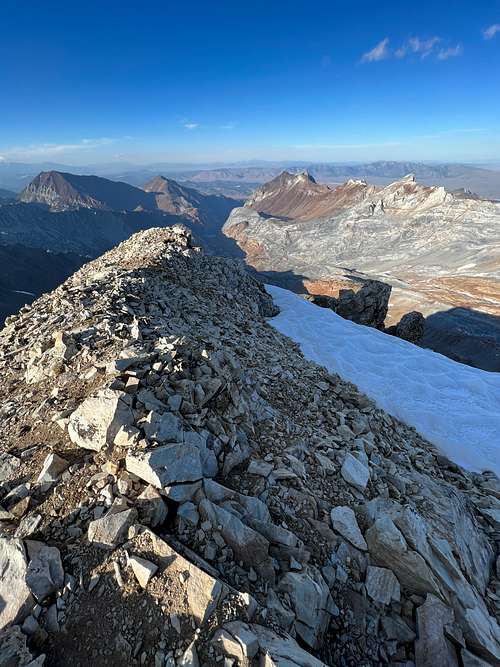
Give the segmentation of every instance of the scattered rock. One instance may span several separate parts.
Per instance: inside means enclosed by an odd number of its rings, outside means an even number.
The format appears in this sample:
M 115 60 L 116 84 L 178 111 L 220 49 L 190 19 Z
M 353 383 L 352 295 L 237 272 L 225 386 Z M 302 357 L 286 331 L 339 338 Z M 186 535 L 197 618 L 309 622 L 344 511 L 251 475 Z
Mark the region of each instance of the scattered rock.
M 137 520 L 137 511 L 134 508 L 123 511 L 113 513 L 112 509 L 103 517 L 90 522 L 88 528 L 88 539 L 97 545 L 106 548 L 114 548 L 124 542 L 127 538 L 129 529 Z
M 388 605 L 392 602 L 400 602 L 400 586 L 398 581 L 392 571 L 387 569 L 373 566 L 369 566 L 367 569 L 365 585 L 367 593 L 371 599 L 380 604 Z
M 64 570 L 62 564 L 59 550 L 55 547 L 51 547 L 39 542 L 28 540 L 26 544 L 30 560 L 26 576 L 26 582 L 37 601 L 42 602 L 45 598 L 63 588 L 64 581 Z
M 4 628 L 11 623 L 22 622 L 30 612 L 35 603 L 26 581 L 28 566 L 26 555 L 23 543 L 20 539 L 0 538 L 0 598 L 2 602 L 0 606 L 0 627 Z
M 370 476 L 369 469 L 356 458 L 349 453 L 346 454 L 341 470 L 341 474 L 345 481 L 363 493 L 365 490 Z
M 82 448 L 99 451 L 107 445 L 112 444 L 118 432 L 122 426 L 131 426 L 134 421 L 133 413 L 129 404 L 127 394 L 109 389 L 102 389 L 93 397 L 87 398 L 70 416 L 68 427 L 68 433 L 72 442 Z
M 146 589 L 150 580 L 158 570 L 158 566 L 138 556 L 133 556 L 129 558 L 129 563 L 140 585 L 144 589 Z
M 37 483 L 44 484 L 52 484 L 56 482 L 61 474 L 70 465 L 67 461 L 55 453 L 51 453 L 45 459 L 40 473 L 37 479 Z
M 348 507 L 338 506 L 332 509 L 331 514 L 332 526 L 335 531 L 339 533 L 354 546 L 359 549 L 365 551 L 367 550 L 367 545 L 360 530 L 354 513 L 352 509 Z
M 127 470 L 159 489 L 175 483 L 193 482 L 203 478 L 203 472 L 199 449 L 194 445 L 176 443 L 164 445 L 145 453 L 129 454 L 126 459 L 126 466 Z

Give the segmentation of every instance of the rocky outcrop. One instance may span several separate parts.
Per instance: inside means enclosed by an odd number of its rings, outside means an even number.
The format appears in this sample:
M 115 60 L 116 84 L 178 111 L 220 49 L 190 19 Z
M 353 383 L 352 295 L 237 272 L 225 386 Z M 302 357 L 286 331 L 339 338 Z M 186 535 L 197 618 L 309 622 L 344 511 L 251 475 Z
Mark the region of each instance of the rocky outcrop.
M 3 622 L 14 636 L 15 652 L 24 651 L 17 638 L 27 635 L 39 662 L 72 664 L 88 659 L 97 667 L 113 664 L 168 666 L 195 664 L 330 665 L 430 667 L 433 656 L 453 664 L 500 666 L 500 589 L 497 542 L 500 481 L 490 474 L 468 473 L 450 462 L 414 431 L 379 409 L 353 386 L 304 358 L 296 346 L 265 322 L 277 312 L 269 295 L 239 262 L 202 255 L 184 228 L 143 231 L 80 270 L 53 293 L 44 296 L 9 322 L 0 335 L 1 402 L 0 515 L 2 573 Z
M 394 335 L 409 342 L 418 343 L 423 338 L 425 330 L 425 319 L 422 313 L 415 311 L 411 311 L 403 316 L 397 325 L 394 325 L 385 329 L 385 332 L 391 335 Z
M 311 302 L 321 307 L 329 308 L 345 319 L 353 321 L 359 324 L 370 326 L 380 329 L 384 329 L 384 322 L 387 315 L 391 290 L 391 286 L 382 282 L 370 280 L 366 281 L 353 282 L 353 289 L 340 288 L 337 298 L 332 296 L 312 295 L 307 297 Z
M 40 173 L 20 194 L 19 199 L 23 202 L 44 204 L 57 211 L 79 208 L 106 209 L 111 210 L 133 210 L 138 208 L 149 209 L 155 209 L 155 200 L 154 196 L 126 183 L 95 176 L 79 175 L 55 171 Z
M 308 172 L 290 173 L 285 171 L 274 179 L 257 189 L 245 202 L 245 206 L 267 215 L 286 220 L 300 220 L 304 221 L 331 215 L 343 209 L 358 203 L 370 193 L 374 193 L 377 189 L 360 180 L 350 180 L 343 185 L 335 188 L 322 184 L 318 184 Z

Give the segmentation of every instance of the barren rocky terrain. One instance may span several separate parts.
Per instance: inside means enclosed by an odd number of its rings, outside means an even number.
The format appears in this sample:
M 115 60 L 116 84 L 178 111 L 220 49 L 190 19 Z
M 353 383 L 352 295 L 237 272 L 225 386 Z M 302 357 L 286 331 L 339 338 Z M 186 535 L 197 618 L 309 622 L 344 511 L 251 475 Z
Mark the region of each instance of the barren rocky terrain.
M 454 194 L 439 186 L 423 186 L 412 175 L 381 188 L 359 181 L 351 181 L 337 188 L 317 184 L 305 175 L 289 175 L 264 186 L 248 199 L 245 206 L 234 209 L 224 227 L 224 233 L 235 240 L 246 253 L 248 263 L 262 271 L 271 272 L 278 285 L 281 277 L 293 273 L 306 291 L 310 285 L 317 294 L 317 287 L 331 282 L 334 297 L 339 285 L 357 276 L 376 278 L 393 285 L 388 324 L 396 322 L 403 313 L 416 309 L 428 315 L 457 307 L 486 313 L 496 317 L 500 315 L 499 291 L 500 269 L 500 204 L 462 194 Z M 463 359 L 472 360 L 475 342 L 484 332 L 474 329 L 470 321 L 470 344 Z M 498 349 L 488 363 L 500 368 Z M 302 199 L 304 208 L 298 206 Z
M 10 318 L 0 334 L 0 364 L 3 381 L 1 446 L 0 589 L 0 651 L 10 666 L 208 665 L 328 666 L 463 667 L 500 666 L 500 485 L 495 475 L 470 473 L 453 464 L 413 430 L 382 411 L 352 385 L 303 358 L 297 347 L 266 322 L 277 312 L 271 298 L 238 261 L 204 256 L 184 228 L 144 230 L 78 271 L 61 286 Z

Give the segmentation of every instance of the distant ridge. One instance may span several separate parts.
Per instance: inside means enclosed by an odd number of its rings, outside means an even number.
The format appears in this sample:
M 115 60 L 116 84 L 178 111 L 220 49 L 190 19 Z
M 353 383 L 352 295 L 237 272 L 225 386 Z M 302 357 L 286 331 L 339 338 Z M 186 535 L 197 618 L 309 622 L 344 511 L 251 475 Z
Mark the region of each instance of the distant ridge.
M 303 220 L 308 220 L 330 215 L 343 208 L 353 205 L 376 189 L 361 180 L 351 180 L 341 186 L 334 188 L 317 182 L 307 171 L 295 174 L 285 171 L 268 183 L 257 189 L 254 193 L 246 202 L 245 206 L 266 214 L 286 219 Z
M 19 198 L 22 202 L 44 204 L 55 210 L 65 210 L 75 208 L 88 208 L 114 210 L 150 210 L 156 208 L 154 196 L 126 183 L 111 180 L 97 176 L 79 175 L 56 171 L 40 172 L 21 193 Z

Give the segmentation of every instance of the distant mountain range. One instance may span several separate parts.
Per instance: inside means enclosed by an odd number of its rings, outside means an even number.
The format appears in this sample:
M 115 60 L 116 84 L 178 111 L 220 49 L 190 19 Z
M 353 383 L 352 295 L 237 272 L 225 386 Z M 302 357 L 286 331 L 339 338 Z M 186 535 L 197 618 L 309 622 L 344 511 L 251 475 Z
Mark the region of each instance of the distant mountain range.
M 328 295 L 370 276 L 390 283 L 393 288 L 389 324 L 413 308 L 435 319 L 428 343 L 435 350 L 447 340 L 445 352 L 460 350 L 460 359 L 470 361 L 468 354 L 481 352 L 483 367 L 500 368 L 500 335 L 492 348 L 488 332 L 500 329 L 491 325 L 480 331 L 483 314 L 497 319 L 500 315 L 500 205 L 470 191 L 471 174 L 500 179 L 500 173 L 461 165 L 380 162 L 363 165 L 313 165 L 315 175 L 296 168 L 275 174 L 275 166 L 261 165 L 185 173 L 182 183 L 157 173 L 142 181 L 141 187 L 119 180 L 50 169 L 36 175 L 15 200 L 9 191 L 0 201 L 0 320 L 44 290 L 53 288 L 73 270 L 142 229 L 181 223 L 189 226 L 208 253 L 245 257 L 249 265 L 265 275 L 265 279 L 296 290 Z M 233 192 L 238 181 L 216 179 L 239 179 L 245 188 L 262 175 L 272 174 L 267 183 L 257 185 L 245 202 L 225 195 L 204 193 L 188 184 L 194 182 Z M 468 322 L 469 334 L 445 332 L 448 320 L 434 316 L 454 308 L 452 324 Z M 413 176 L 400 176 L 402 171 L 412 167 L 438 184 L 427 185 Z M 481 317 L 464 315 L 465 309 L 481 312 Z M 451 191 L 450 182 L 456 185 L 461 178 L 464 185 Z M 384 174 L 398 174 L 388 185 Z M 360 177 L 369 171 L 373 175 L 369 180 Z M 339 186 L 334 179 L 348 176 Z M 479 190 L 489 189 L 483 180 Z M 491 349 L 497 350 L 491 362 Z
M 159 164 L 140 166 L 124 163 L 71 167 L 49 163 L 45 165 L 0 162 L 0 187 L 19 192 L 42 170 L 82 175 L 91 174 L 141 187 L 160 173 L 188 187 L 193 187 L 206 193 L 221 194 L 238 198 L 246 197 L 259 185 L 273 179 L 285 169 L 291 173 L 298 173 L 306 169 L 318 182 L 339 184 L 351 179 L 365 179 L 376 185 L 383 185 L 400 178 L 409 173 L 414 173 L 420 182 L 430 185 L 442 185 L 451 191 L 462 189 L 475 192 L 482 197 L 500 199 L 500 164 L 484 166 L 465 164 L 431 163 L 405 161 L 379 161 L 370 163 L 348 164 L 293 162 L 269 163 L 263 162 L 252 164 L 218 166 L 202 165 Z
M 220 195 L 205 195 L 159 175 L 141 189 L 125 183 L 99 177 L 52 171 L 39 173 L 21 193 L 17 201 L 10 197 L 0 201 L 0 258 L 6 257 L 0 265 L 0 323 L 9 314 L 44 291 L 52 289 L 86 261 L 101 254 L 139 230 L 177 224 L 184 224 L 194 229 L 195 236 L 208 252 L 239 253 L 238 246 L 221 234 L 221 228 L 233 207 L 240 202 Z
M 245 251 L 247 262 L 258 271 L 266 272 L 270 281 L 289 288 L 293 283 L 296 291 L 336 295 L 338 287 L 360 275 L 379 279 L 393 286 L 389 323 L 397 322 L 402 314 L 414 309 L 432 317 L 441 332 L 428 339 L 434 349 L 450 353 L 449 344 L 446 350 L 439 347 L 447 319 L 433 314 L 453 309 L 450 327 L 462 322 L 462 334 L 446 337 L 460 353 L 460 360 L 474 360 L 490 370 L 500 370 L 500 204 L 463 192 L 452 194 L 442 186 L 425 186 L 409 175 L 383 187 L 353 179 L 337 187 L 320 185 L 307 173 L 293 174 L 286 172 L 258 189 L 242 207 L 234 209 L 222 230 Z M 483 317 L 457 317 L 457 309 L 480 311 Z M 487 324 L 481 330 L 480 321 Z

